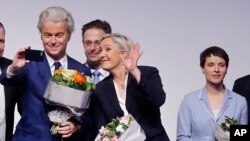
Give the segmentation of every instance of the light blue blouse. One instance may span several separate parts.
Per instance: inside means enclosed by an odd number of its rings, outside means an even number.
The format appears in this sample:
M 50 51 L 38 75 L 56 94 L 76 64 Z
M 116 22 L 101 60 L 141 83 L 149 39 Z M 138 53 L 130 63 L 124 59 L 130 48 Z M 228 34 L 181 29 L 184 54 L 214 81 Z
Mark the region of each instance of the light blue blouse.
M 232 117 L 236 119 L 242 124 L 248 124 L 247 118 L 248 120 L 247 104 L 246 99 L 242 96 L 231 91 L 225 88 L 225 94 L 224 101 L 222 107 L 219 112 L 217 117 L 215 117 L 209 105 L 208 99 L 205 86 L 203 89 L 197 90 L 193 92 L 186 95 L 182 101 L 181 106 L 180 104 L 177 122 L 177 141 L 215 141 L 214 132 L 214 126 L 221 123 L 225 121 L 225 116 Z

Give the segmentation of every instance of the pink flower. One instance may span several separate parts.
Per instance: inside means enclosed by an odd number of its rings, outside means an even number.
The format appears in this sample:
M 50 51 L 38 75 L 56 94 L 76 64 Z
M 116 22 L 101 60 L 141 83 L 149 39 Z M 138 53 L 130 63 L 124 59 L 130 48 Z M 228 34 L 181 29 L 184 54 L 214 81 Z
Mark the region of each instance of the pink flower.
M 126 124 L 124 125 L 128 125 L 129 119 L 130 121 L 130 116 L 123 116 L 122 118 L 121 116 L 120 123 Z
M 112 141 L 117 141 L 119 138 L 119 136 L 115 135 L 117 136 L 112 137 L 111 140 Z
M 107 135 L 111 132 L 109 131 L 111 130 L 105 129 L 103 133 L 105 134 L 103 135 Z
M 106 137 L 101 140 L 103 141 L 112 141 L 107 137 Z
M 99 131 L 100 134 L 103 135 L 107 135 L 111 132 L 103 126 L 102 126 L 100 130 Z
M 99 133 L 102 134 L 103 134 L 105 129 L 103 125 L 100 130 L 99 128 Z

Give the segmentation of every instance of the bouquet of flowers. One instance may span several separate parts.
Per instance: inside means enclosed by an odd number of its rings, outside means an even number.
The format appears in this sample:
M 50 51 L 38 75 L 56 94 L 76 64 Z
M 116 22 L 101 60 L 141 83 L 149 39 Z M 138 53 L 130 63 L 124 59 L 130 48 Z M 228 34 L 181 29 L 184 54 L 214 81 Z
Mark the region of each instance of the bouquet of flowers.
M 80 117 L 85 111 L 88 108 L 90 100 L 90 96 L 91 92 L 95 89 L 95 85 L 92 82 L 92 78 L 84 75 L 77 71 L 78 70 L 58 69 L 60 70 L 55 70 L 54 74 L 49 82 L 45 91 L 44 98 L 45 98 L 47 103 L 57 108 L 55 108 L 47 114 L 50 120 L 53 124 L 51 128 L 51 132 L 54 136 L 57 132 L 55 129 L 55 127 L 68 120 L 73 117 L 77 120 L 80 121 Z
M 99 133 L 96 138 L 95 141 L 117 141 L 134 140 L 141 141 L 146 139 L 145 133 L 144 132 L 140 127 L 140 126 L 132 116 L 133 115 L 127 115 L 120 118 L 112 119 L 113 120 L 104 127 L 103 125 L 99 131 Z M 139 133 L 137 132 L 140 131 Z
M 225 117 L 225 122 L 221 123 L 222 124 L 217 124 L 215 127 L 215 136 L 218 141 L 229 141 L 230 139 L 230 125 L 239 125 L 240 123 L 233 117 L 234 118 L 230 118 L 226 116 Z

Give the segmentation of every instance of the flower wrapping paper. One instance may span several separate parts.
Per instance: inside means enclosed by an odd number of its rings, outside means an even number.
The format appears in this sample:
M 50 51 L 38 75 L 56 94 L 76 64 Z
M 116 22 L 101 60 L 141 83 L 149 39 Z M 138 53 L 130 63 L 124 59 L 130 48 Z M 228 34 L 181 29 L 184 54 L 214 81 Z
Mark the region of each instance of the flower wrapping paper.
M 110 129 L 108 129 L 107 125 L 99 130 L 99 134 L 96 136 L 95 141 L 144 141 L 146 138 L 145 134 L 143 130 L 138 123 L 133 117 L 132 115 L 127 115 L 120 118 L 115 119 L 116 121 L 117 119 L 119 120 L 119 124 L 116 124 L 116 126 L 111 128 L 115 128 L 116 132 L 116 134 L 114 135 L 110 135 L 111 132 Z M 128 128 L 123 129 L 122 127 L 125 122 L 125 126 L 128 126 Z M 114 123 L 114 119 L 109 123 L 107 124 Z M 130 119 L 131 121 L 131 122 L 129 121 Z
M 117 141 L 144 141 L 146 138 L 146 136 L 144 132 L 136 120 L 133 120 L 132 124 L 129 127 L 122 135 Z
M 45 98 L 47 103 L 52 105 L 56 105 L 58 106 L 67 108 L 73 115 L 77 116 L 81 116 L 89 106 L 90 100 L 91 91 L 85 91 L 79 90 L 72 88 L 60 85 L 50 80 L 48 84 L 44 94 L 44 98 Z
M 216 126 L 215 124 L 214 135 L 215 133 L 215 138 L 219 141 L 229 141 L 230 139 L 230 135 L 228 131 L 224 131 L 221 126 L 222 125 L 217 124 Z

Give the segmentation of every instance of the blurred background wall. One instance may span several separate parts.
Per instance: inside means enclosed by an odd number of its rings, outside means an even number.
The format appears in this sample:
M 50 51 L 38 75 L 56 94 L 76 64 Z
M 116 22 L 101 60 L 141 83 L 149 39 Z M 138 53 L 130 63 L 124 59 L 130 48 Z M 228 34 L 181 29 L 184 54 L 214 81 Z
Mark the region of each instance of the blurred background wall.
M 139 61 L 139 65 L 148 65 L 158 67 L 167 97 L 165 103 L 161 108 L 161 116 L 163 124 L 171 140 L 176 140 L 176 128 L 177 116 L 179 105 L 184 95 L 192 91 L 203 87 L 205 83 L 204 77 L 199 66 L 199 55 L 201 51 L 208 47 L 216 45 L 225 49 L 229 55 L 230 59 L 230 63 L 227 75 L 224 82 L 227 88 L 232 89 L 233 83 L 235 79 L 250 73 L 250 26 L 250 7 L 250 1 L 246 0 L 156 0 L 152 1 L 138 0 L 128 0 L 124 1 L 110 0 L 103 1 L 99 0 L 76 0 L 72 1 L 66 0 L 40 0 L 42 1 L 26 0 L 19 1 L 11 0 L 1 0 L 0 5 L 0 20 L 5 25 L 6 31 L 6 46 L 4 56 L 11 59 L 19 48 L 29 45 L 34 49 L 43 49 L 37 27 L 38 17 L 41 11 L 50 6 L 62 6 L 72 13 L 76 25 L 76 29 L 68 45 L 68 54 L 83 63 L 85 62 L 85 57 L 82 45 L 81 28 L 83 24 L 96 19 L 106 20 L 111 24 L 114 32 L 121 33 L 129 36 L 135 41 L 140 43 L 144 52 Z M 16 121 L 20 118 L 16 113 Z

